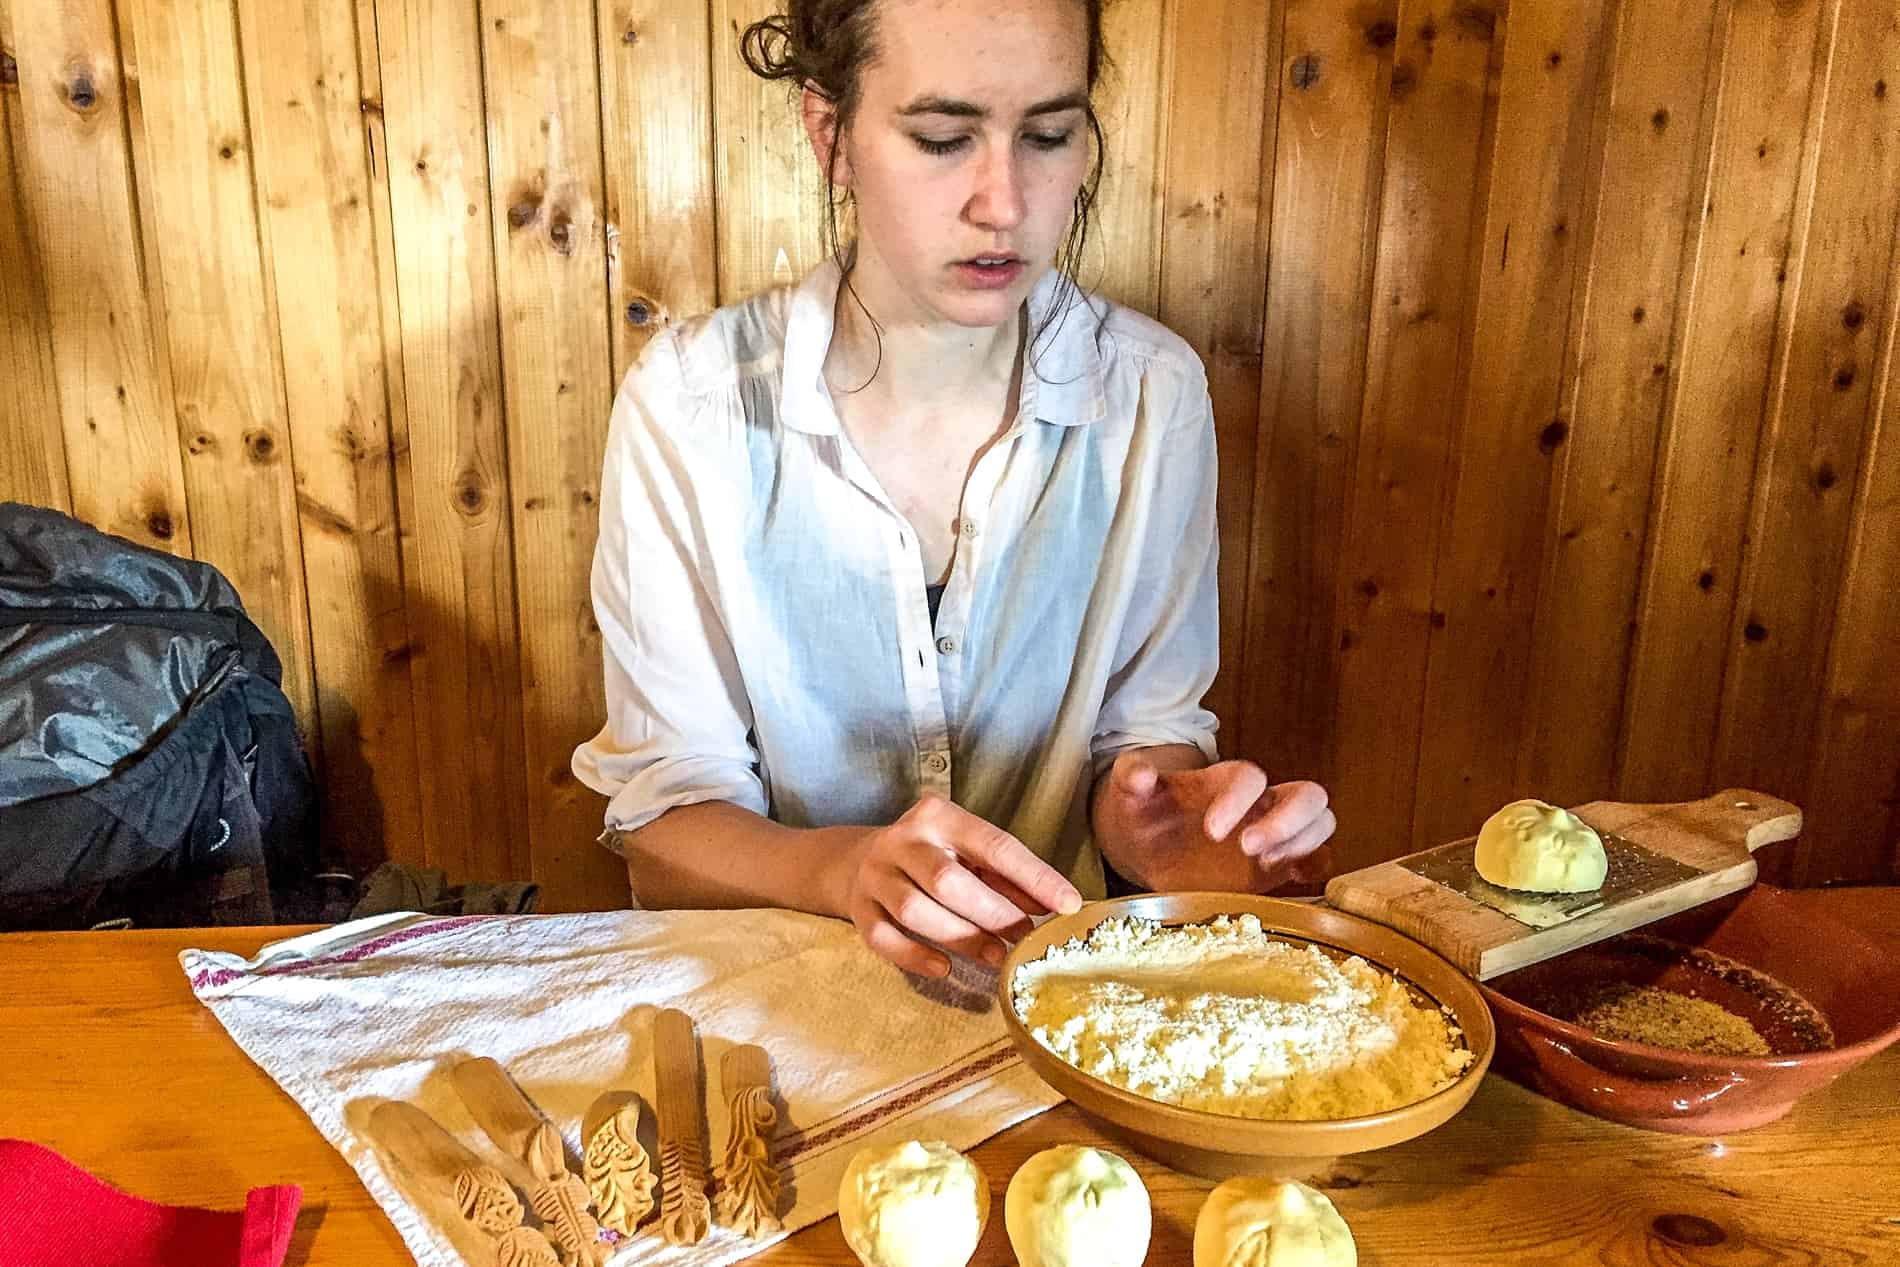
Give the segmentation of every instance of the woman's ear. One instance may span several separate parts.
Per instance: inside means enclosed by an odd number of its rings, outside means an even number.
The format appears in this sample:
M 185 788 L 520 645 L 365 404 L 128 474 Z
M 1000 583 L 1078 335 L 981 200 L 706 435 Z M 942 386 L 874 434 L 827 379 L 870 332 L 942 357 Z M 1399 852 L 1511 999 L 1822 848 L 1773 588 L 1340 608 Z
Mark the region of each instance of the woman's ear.
M 815 156 L 822 171 L 826 171 L 829 184 L 849 188 L 851 181 L 849 161 L 839 137 L 837 104 L 808 82 L 801 94 L 801 117 Z

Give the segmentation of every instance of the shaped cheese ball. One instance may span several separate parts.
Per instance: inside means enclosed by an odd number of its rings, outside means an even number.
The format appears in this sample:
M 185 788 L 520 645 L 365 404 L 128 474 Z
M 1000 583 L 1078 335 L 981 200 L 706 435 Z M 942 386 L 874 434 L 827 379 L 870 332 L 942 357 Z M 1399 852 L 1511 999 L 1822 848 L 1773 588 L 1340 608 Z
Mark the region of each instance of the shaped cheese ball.
M 1345 1222 L 1325 1194 L 1303 1184 L 1250 1176 L 1224 1181 L 1209 1194 L 1196 1221 L 1193 1245 L 1193 1267 L 1357 1267 L 1356 1246 Z
M 965 1267 L 974 1252 L 987 1220 L 991 1198 L 987 1178 L 975 1163 L 941 1141 L 912 1141 L 861 1149 L 848 1164 L 839 1187 L 839 1221 L 848 1245 L 865 1267 Z
M 1005 1198 L 1006 1230 L 1021 1267 L 1138 1267 L 1145 1259 L 1151 1232 L 1151 1206 L 1146 1188 L 1132 1167 L 1118 1155 L 1086 1146 L 1064 1145 L 1043 1150 L 1026 1161 L 1011 1179 Z
M 1478 836 L 1474 863 L 1480 876 L 1493 885 L 1535 892 L 1582 892 L 1601 888 L 1607 874 L 1607 856 L 1599 834 L 1568 811 L 1531 798 L 1506 805 L 1486 820 Z

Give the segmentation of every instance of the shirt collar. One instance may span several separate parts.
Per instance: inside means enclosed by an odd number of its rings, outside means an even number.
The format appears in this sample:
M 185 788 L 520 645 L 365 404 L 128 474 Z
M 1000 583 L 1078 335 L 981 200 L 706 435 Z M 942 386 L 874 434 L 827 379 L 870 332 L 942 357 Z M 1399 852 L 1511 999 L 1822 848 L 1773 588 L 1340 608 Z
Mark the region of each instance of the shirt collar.
M 1069 427 L 1099 421 L 1106 413 L 1104 373 L 1097 335 L 1106 305 L 1072 290 L 1053 268 L 1042 277 L 1027 300 L 1032 341 L 1024 371 L 1022 414 L 1050 424 Z M 822 379 L 824 359 L 831 339 L 842 270 L 834 257 L 813 270 L 791 293 L 786 321 L 779 417 L 787 427 L 813 434 L 837 434 L 840 423 Z M 1061 311 L 1039 338 L 1036 333 L 1060 304 Z

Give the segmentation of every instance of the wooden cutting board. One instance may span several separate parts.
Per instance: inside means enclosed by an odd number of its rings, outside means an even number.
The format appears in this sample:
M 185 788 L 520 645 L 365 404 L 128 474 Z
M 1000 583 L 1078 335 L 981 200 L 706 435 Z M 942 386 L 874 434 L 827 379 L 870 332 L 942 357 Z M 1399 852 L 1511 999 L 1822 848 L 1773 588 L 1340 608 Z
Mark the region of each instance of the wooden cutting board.
M 1331 906 L 1392 927 L 1433 948 L 1476 979 L 1485 980 L 1672 915 L 1752 884 L 1758 872 L 1752 853 L 1764 845 L 1794 838 L 1802 828 L 1801 810 L 1790 803 L 1752 791 L 1729 789 L 1699 801 L 1670 804 L 1591 802 L 1571 811 L 1603 836 L 1611 867 L 1603 887 L 1591 894 L 1533 895 L 1489 886 L 1475 873 L 1475 836 L 1333 878 L 1325 889 Z

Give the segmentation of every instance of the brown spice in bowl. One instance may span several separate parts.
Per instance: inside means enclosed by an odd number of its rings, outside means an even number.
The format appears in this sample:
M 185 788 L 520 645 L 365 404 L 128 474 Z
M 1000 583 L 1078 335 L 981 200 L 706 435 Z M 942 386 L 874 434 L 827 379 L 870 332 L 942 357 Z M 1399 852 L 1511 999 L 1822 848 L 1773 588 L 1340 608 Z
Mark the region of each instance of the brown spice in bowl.
M 1512 995 L 1532 1007 L 1613 1041 L 1631 1041 L 1699 1055 L 1742 1057 L 1782 1056 L 1826 1050 L 1835 1044 L 1827 1019 L 1805 998 L 1775 978 L 1703 948 L 1688 946 L 1649 934 L 1631 932 L 1578 954 L 1597 967 L 1582 978 L 1532 969 L 1525 991 Z
M 1618 983 L 1597 988 L 1581 1003 L 1573 1022 L 1608 1039 L 1640 1042 L 1667 1048 L 1708 1055 L 1765 1056 L 1772 1053 L 1768 1044 L 1749 1021 L 1710 1001 L 1653 986 Z

